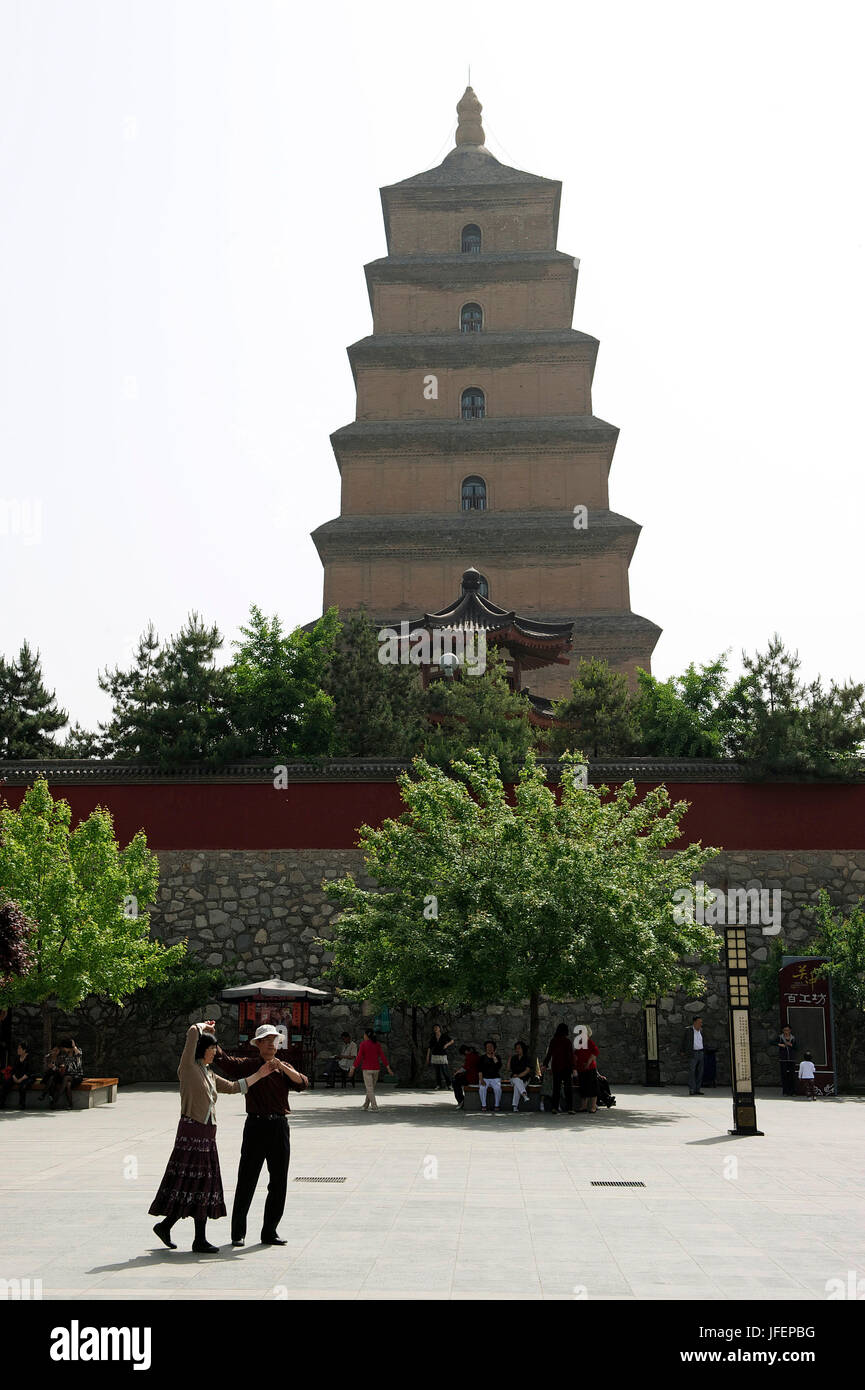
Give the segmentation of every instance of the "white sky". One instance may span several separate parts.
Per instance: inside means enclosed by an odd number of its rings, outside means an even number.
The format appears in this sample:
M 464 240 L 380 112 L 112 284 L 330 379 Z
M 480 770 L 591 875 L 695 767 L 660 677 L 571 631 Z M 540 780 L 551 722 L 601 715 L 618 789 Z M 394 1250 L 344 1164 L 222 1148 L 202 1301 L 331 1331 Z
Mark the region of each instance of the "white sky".
M 258 0 L 4 0 L 0 21 L 0 651 L 12 656 L 25 637 L 41 649 L 46 679 L 75 718 L 90 727 L 109 712 L 96 670 L 124 663 L 148 618 L 167 636 L 196 607 L 231 640 L 253 600 L 292 627 L 321 613 L 322 570 L 308 532 L 339 512 L 338 474 L 327 436 L 355 415 L 346 345 L 371 331 L 362 264 L 386 253 L 378 187 L 434 166 L 448 151 L 469 61 L 491 149 L 503 162 L 564 181 L 559 248 L 582 259 L 574 326 L 600 338 L 594 412 L 622 429 L 611 476 L 611 506 L 644 525 L 631 570 L 632 608 L 664 627 L 653 669 L 663 677 L 729 647 L 755 649 L 775 630 L 800 651 L 807 676 L 863 677 L 863 350 L 862 9 L 854 3 L 586 3 L 301 3 Z

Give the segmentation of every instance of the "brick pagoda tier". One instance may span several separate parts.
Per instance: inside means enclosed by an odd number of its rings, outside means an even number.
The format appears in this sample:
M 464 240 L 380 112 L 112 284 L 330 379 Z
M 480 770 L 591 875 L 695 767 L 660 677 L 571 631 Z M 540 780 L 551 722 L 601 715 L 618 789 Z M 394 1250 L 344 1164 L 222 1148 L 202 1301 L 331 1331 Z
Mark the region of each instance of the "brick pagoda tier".
M 364 606 L 378 626 L 441 611 L 460 590 L 461 575 L 473 565 L 481 572 L 481 591 L 500 606 L 547 624 L 574 624 L 570 663 L 547 667 L 539 693 L 556 698 L 566 693 L 579 658 L 600 657 L 633 680 L 637 665 L 647 669 L 661 629 L 630 610 L 628 567 L 641 528 L 609 508 L 608 477 L 618 430 L 592 415 L 591 384 L 599 341 L 571 328 L 578 262 L 556 249 L 561 183 L 503 166 L 485 147 L 480 104 L 469 87 L 459 103 L 456 146 L 437 168 L 381 190 L 389 255 L 366 266 L 374 333 L 348 349 L 357 391 L 356 420 L 331 436 L 342 481 L 341 515 L 312 533 L 324 567 L 324 606 L 347 611 Z

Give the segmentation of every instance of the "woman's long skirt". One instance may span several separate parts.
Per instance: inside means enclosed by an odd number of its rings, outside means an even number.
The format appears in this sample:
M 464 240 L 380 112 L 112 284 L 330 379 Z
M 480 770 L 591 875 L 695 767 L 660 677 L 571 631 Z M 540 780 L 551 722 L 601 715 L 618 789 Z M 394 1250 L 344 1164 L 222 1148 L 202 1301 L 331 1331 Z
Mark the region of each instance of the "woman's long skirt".
M 598 1096 L 598 1075 L 596 1067 L 590 1067 L 578 1073 L 578 1081 L 579 1093 L 581 1098 L 590 1098 Z
M 226 1212 L 216 1141 L 216 1124 L 203 1124 L 182 1115 L 179 1123 L 174 1147 L 155 1198 L 148 1213 L 174 1220 L 186 1217 L 202 1220 L 224 1217 Z

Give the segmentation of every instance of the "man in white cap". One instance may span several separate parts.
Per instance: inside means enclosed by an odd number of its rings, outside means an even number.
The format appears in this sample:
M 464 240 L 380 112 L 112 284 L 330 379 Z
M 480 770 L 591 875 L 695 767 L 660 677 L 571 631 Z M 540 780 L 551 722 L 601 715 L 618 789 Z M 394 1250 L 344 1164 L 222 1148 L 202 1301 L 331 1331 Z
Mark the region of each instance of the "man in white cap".
M 275 1058 L 278 1068 L 246 1093 L 246 1117 L 236 1188 L 231 1217 L 231 1236 L 234 1247 L 245 1245 L 247 1217 L 263 1164 L 268 1167 L 268 1187 L 261 1233 L 262 1244 L 283 1246 L 287 1242 L 278 1235 L 277 1226 L 284 1212 L 290 1156 L 289 1112 L 288 1095 L 291 1090 L 303 1090 L 309 1087 L 309 1079 L 277 1055 L 279 1030 L 269 1023 L 259 1026 L 251 1042 L 258 1055 L 232 1056 L 219 1049 L 213 1063 L 213 1068 L 230 1080 L 240 1080 L 258 1070 L 262 1062 Z M 253 1094 L 261 1089 L 262 1095 Z

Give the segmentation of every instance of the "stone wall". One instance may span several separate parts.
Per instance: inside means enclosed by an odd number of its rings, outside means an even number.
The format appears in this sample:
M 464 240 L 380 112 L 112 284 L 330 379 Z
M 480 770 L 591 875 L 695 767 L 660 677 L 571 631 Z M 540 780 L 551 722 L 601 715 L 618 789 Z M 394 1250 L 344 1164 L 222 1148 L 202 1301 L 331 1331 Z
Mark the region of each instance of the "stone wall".
M 362 886 L 371 886 L 358 850 L 160 852 L 161 887 L 152 930 L 168 944 L 188 937 L 190 951 L 205 964 L 225 966 L 245 981 L 275 977 L 331 989 L 323 974 L 331 954 L 315 940 L 332 936 L 336 909 L 325 897 L 321 883 L 351 870 Z M 810 937 L 809 913 L 821 886 L 848 910 L 865 892 L 865 851 L 853 852 L 725 852 L 710 864 L 704 878 L 713 887 L 782 889 L 784 942 L 794 951 Z M 601 1065 L 614 1085 L 644 1081 L 641 1006 L 632 1000 L 605 1007 L 598 998 L 590 998 L 567 1004 L 541 1001 L 541 1047 L 559 1021 L 590 1023 L 601 1050 Z M 659 1000 L 662 1083 L 685 1085 L 686 1067 L 677 1050 L 683 1030 L 699 1003 L 704 1014 L 707 1043 L 718 1045 L 719 1083 L 728 1084 L 724 971 L 722 964 L 707 970 L 707 989 L 701 1001 L 672 996 Z M 98 1067 L 125 1080 L 174 1080 L 186 1022 L 182 1020 L 152 1036 L 121 1028 Z M 493 1038 L 506 1050 L 517 1037 L 528 1038 L 528 1007 L 494 1005 L 466 1016 L 439 1016 L 460 1043 Z M 358 1038 L 365 1019 L 361 1006 L 337 1002 L 314 1008 L 320 1062 L 338 1048 L 339 1033 L 346 1027 Z M 777 1083 L 777 1060 L 771 1044 L 777 1030 L 777 1016 L 767 1015 L 755 1023 L 753 1046 L 757 1083 Z M 401 1080 L 410 1075 L 411 1019 L 394 1010 L 392 1037 L 383 1040 Z M 113 1016 L 110 1007 L 94 1004 L 66 1023 L 93 1057 L 101 1026 Z M 219 1019 L 221 1036 L 235 1042 L 235 1010 L 214 1000 L 203 1001 L 199 1016 Z M 766 960 L 771 939 L 757 926 L 747 930 L 751 966 Z M 416 1022 L 419 1043 L 424 1049 L 433 1016 L 419 1009 Z M 34 1046 L 40 1036 L 22 1009 L 16 1015 L 16 1034 L 30 1026 Z

